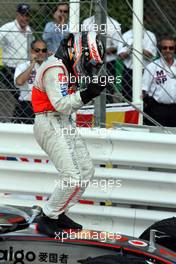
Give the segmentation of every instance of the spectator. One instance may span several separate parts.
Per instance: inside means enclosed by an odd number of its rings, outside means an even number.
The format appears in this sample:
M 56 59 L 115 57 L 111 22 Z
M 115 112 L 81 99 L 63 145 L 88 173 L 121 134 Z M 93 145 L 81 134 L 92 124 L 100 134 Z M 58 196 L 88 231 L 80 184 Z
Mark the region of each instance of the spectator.
M 43 36 L 43 40 L 45 40 L 47 44 L 48 50 L 53 53 L 57 52 L 58 46 L 63 38 L 68 32 L 68 26 L 67 21 L 68 23 L 69 5 L 66 3 L 59 3 L 53 10 L 53 15 L 54 21 L 48 22 L 45 26 Z
M 30 41 L 32 36 L 31 28 L 29 26 L 29 20 L 30 6 L 27 4 L 18 4 L 16 10 L 16 18 L 14 21 L 7 23 L 0 28 L 0 46 L 3 51 L 2 62 L 3 60 L 3 67 L 0 72 L 1 81 L 3 82 L 7 89 L 10 89 L 12 94 L 16 98 L 18 98 L 18 93 L 15 92 L 13 82 L 13 78 L 16 66 L 24 60 L 27 60 L 28 56 L 28 45 L 30 45 Z
M 148 65 L 144 72 L 143 78 L 143 82 L 142 86 L 144 101 L 144 111 L 155 120 L 164 126 L 172 127 L 176 127 L 176 114 L 175 116 L 176 108 L 176 59 L 174 58 L 175 46 L 175 40 L 171 37 L 163 37 L 160 42 L 161 53 L 160 57 L 153 62 Z M 144 120 L 146 125 L 153 125 L 153 123 L 148 120 Z
M 31 102 L 31 92 L 33 84 L 36 74 L 37 70 L 44 60 L 46 60 L 47 56 L 47 47 L 46 43 L 42 40 L 35 40 L 31 43 L 30 60 L 18 65 L 15 71 L 14 78 L 14 82 L 16 87 L 20 89 L 20 95 L 18 99 L 18 103 L 15 109 L 14 118 L 14 122 L 19 123 L 24 123 L 29 124 L 33 123 L 34 115 Z
M 115 80 L 116 73 L 115 66 L 117 58 L 117 53 L 119 44 L 121 41 L 121 27 L 119 23 L 111 17 L 107 17 L 107 23 L 104 28 L 105 29 L 101 32 L 106 35 L 106 63 L 108 75 L 112 75 Z M 85 31 L 97 31 L 98 29 L 97 25 L 95 23 L 95 16 L 91 16 L 83 21 L 83 25 L 82 29 Z M 113 96 L 115 92 L 115 91 L 112 85 L 108 84 L 106 87 L 107 96 L 106 101 L 108 103 L 113 103 Z M 102 30 L 102 26 L 101 24 L 101 28 Z
M 132 62 L 132 58 L 133 38 L 133 33 L 132 29 L 123 34 L 122 36 L 123 42 L 120 43 L 119 48 L 118 54 L 120 58 L 121 59 L 122 59 L 124 63 L 124 67 L 122 79 L 122 94 L 127 100 L 132 101 L 132 72 L 133 67 Z M 144 30 L 143 33 L 142 47 L 143 49 L 143 67 L 145 67 L 156 55 L 156 47 L 157 43 L 155 35 L 151 32 L 147 30 Z

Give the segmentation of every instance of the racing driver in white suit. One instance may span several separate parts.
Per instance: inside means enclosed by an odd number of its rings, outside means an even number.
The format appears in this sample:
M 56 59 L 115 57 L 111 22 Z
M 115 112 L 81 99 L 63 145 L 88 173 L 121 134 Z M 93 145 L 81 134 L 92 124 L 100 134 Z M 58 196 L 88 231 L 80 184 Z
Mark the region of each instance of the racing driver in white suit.
M 70 84 L 69 79 L 70 74 L 76 76 L 88 75 L 92 69 L 96 69 L 103 64 L 104 50 L 102 43 L 100 39 L 95 32 L 81 32 L 83 33 L 70 34 L 67 38 L 63 39 L 55 55 L 51 56 L 47 61 L 42 64 L 37 73 L 32 93 L 32 103 L 35 114 L 34 134 L 37 141 L 43 150 L 46 152 L 58 171 L 58 179 L 53 192 L 43 208 L 43 212 L 38 218 L 38 228 L 39 232 L 46 234 L 51 237 L 55 237 L 55 234 L 61 233 L 63 229 L 82 229 L 82 226 L 69 218 L 66 214 L 70 206 L 74 205 L 82 195 L 86 187 L 85 183 L 90 181 L 94 173 L 94 168 L 89 154 L 84 141 L 77 132 L 75 127 L 71 119 L 71 114 L 86 104 L 101 93 L 105 87 L 99 82 L 89 82 L 83 91 L 78 89 L 73 93 L 69 93 Z

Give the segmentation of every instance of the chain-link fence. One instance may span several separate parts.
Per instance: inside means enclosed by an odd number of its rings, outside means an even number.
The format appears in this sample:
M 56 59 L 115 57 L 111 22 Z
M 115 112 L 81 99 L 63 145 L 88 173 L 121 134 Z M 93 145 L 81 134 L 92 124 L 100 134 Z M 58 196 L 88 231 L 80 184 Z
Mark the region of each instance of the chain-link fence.
M 29 123 L 34 121 L 31 118 L 31 112 L 26 109 L 31 106 L 29 98 L 26 108 L 22 105 L 19 99 L 21 91 L 20 86 L 14 85 L 14 75 L 15 69 L 20 63 L 24 63 L 30 60 L 30 45 L 33 39 L 40 39 L 44 36 L 43 33 L 45 30 L 45 39 L 59 32 L 50 32 L 51 27 L 46 28 L 46 24 L 55 20 L 55 14 L 58 1 L 25 1 L 25 3 L 30 5 L 30 9 L 28 20 L 30 27 L 27 32 L 19 32 L 19 25 L 14 22 L 16 15 L 16 7 L 21 1 L 1 1 L 0 18 L 0 55 L 0 66 L 0 117 L 2 122 L 15 122 L 29 120 Z M 101 9 L 102 14 L 107 17 L 107 26 L 109 22 L 113 28 L 115 34 L 110 34 L 107 38 L 107 52 L 106 57 L 108 74 L 116 77 L 113 85 L 107 85 L 106 94 L 106 102 L 111 103 L 126 102 L 125 98 L 132 102 L 132 53 L 133 37 L 131 32 L 133 11 L 132 6 L 132 0 L 113 0 L 107 2 L 107 10 Z M 144 67 L 157 56 L 157 42 L 163 35 L 168 34 L 175 37 L 175 0 L 168 0 L 166 5 L 165 0 L 144 0 L 144 26 L 146 30 L 143 39 L 144 50 L 148 51 L 144 55 L 146 60 L 142 67 Z M 80 1 L 80 24 L 78 28 L 81 30 L 84 23 L 88 25 L 96 23 L 92 20 L 84 21 L 97 13 L 97 4 L 101 6 L 101 2 L 93 1 Z M 65 26 L 64 33 L 70 30 Z M 19 114 L 21 108 L 22 118 Z M 123 35 L 121 39 L 120 29 Z M 58 35 L 52 38 L 58 39 Z M 25 21 L 20 22 L 25 24 Z M 65 7 L 65 13 L 67 8 Z
M 0 18 L 0 94 L 0 114 L 1 122 L 18 122 L 33 123 L 31 116 L 31 105 L 30 100 L 22 97 L 23 90 L 28 89 L 31 94 L 31 75 L 29 78 L 30 84 L 28 80 L 22 85 L 14 84 L 14 78 L 15 70 L 18 65 L 27 63 L 31 59 L 30 52 L 30 48 L 31 42 L 35 39 L 44 39 L 48 45 L 49 52 L 55 52 L 62 38 L 68 30 L 67 17 L 68 15 L 67 8 L 69 9 L 68 3 L 62 1 L 63 5 L 65 20 L 61 19 L 57 9 L 59 2 L 57 1 L 25 1 L 25 4 L 30 5 L 30 9 L 27 15 L 16 11 L 18 11 L 18 5 L 22 3 L 19 1 L 1 1 Z M 80 3 L 81 15 L 80 21 L 87 17 L 89 17 L 91 13 L 91 2 L 87 1 Z M 59 21 L 63 24 L 59 28 Z M 26 70 L 25 65 L 22 68 Z M 46 25 L 48 22 L 48 28 Z M 27 101 L 25 106 L 25 102 Z

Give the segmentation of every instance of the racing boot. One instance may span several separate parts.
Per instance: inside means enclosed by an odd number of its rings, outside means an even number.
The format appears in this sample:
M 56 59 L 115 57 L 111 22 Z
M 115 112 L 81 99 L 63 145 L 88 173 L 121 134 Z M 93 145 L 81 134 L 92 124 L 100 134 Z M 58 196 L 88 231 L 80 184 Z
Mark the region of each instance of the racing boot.
M 77 229 L 81 230 L 82 229 L 82 225 L 79 224 L 75 222 L 71 219 L 64 213 L 60 214 L 57 221 L 58 225 L 60 228 L 69 229 Z
M 57 235 L 57 238 L 62 237 L 63 232 L 64 234 L 64 229 L 75 229 L 80 230 L 82 229 L 82 225 L 78 224 L 65 215 L 65 213 L 63 213 L 59 215 L 58 219 L 52 219 L 43 214 L 37 218 L 37 229 L 40 233 L 48 235 L 50 237 L 55 237 L 55 239 Z

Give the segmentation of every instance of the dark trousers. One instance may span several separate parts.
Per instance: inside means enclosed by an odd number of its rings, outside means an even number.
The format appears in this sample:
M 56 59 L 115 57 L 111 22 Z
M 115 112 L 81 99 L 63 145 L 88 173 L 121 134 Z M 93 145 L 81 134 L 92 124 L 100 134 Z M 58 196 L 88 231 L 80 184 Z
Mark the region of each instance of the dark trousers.
M 127 68 L 124 64 L 124 67 L 122 79 L 122 94 L 127 100 L 132 101 L 132 69 Z
M 159 123 L 163 126 L 172 127 L 176 127 L 176 104 L 167 104 L 159 103 L 154 99 L 151 97 L 147 97 L 149 98 L 144 99 L 144 112 L 150 116 Z M 144 118 L 144 124 L 147 125 L 154 126 L 154 124 L 146 118 Z
M 6 90 L 8 90 L 16 100 L 18 100 L 19 94 L 19 89 L 14 86 L 14 76 L 15 68 L 10 68 L 12 67 L 3 66 L 5 67 L 0 68 L 0 82 L 2 83 Z
M 13 116 L 12 122 L 15 123 L 34 124 L 32 123 L 34 123 L 34 119 L 35 115 L 34 114 L 31 102 L 27 101 L 19 101 L 17 105 L 16 106 Z

